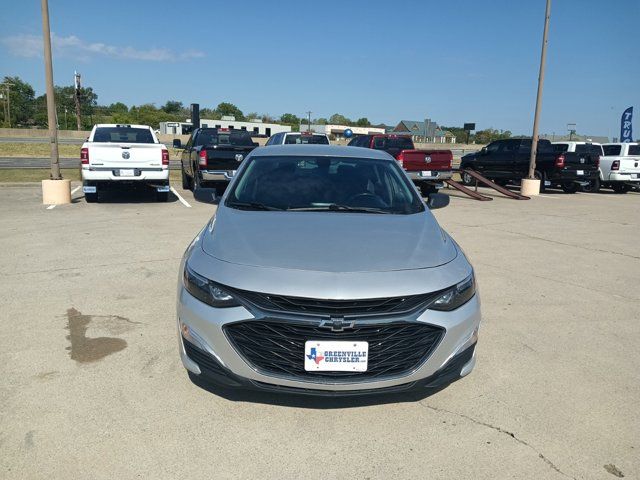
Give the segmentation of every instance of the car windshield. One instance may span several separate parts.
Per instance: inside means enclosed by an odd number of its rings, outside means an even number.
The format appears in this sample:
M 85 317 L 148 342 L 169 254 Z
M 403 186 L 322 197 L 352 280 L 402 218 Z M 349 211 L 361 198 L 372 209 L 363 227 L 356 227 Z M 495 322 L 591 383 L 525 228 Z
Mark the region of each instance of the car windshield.
M 424 211 L 424 205 L 407 178 L 395 162 L 374 159 L 321 156 L 258 156 L 250 158 L 234 183 L 225 203 L 227 207 L 248 210 L 276 210 L 375 213 L 388 214 L 412 214 Z
M 247 131 L 237 130 L 222 131 L 214 129 L 209 130 L 203 130 L 197 135 L 196 142 L 196 146 L 205 145 L 216 145 L 220 146 L 224 145 L 237 146 L 253 146 L 253 141 L 251 136 Z
M 124 126 L 119 127 L 97 127 L 93 137 L 93 142 L 110 143 L 155 143 L 150 130 L 143 128 L 135 128 Z
M 295 135 L 286 135 L 284 144 L 323 144 L 328 145 L 329 141 L 325 135 L 314 135 L 299 134 Z

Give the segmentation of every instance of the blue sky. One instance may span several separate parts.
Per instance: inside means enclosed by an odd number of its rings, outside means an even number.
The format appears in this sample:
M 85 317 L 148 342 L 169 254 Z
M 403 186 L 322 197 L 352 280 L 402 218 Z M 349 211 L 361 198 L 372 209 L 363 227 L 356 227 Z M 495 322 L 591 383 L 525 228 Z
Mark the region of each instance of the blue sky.
M 446 126 L 475 121 L 479 129 L 490 127 L 531 134 L 545 5 L 544 0 L 376 1 L 275 2 L 181 1 L 76 2 L 62 0 L 50 2 L 51 27 L 54 37 L 54 74 L 56 84 L 72 84 L 74 69 L 82 73 L 84 84 L 94 88 L 102 105 L 122 100 L 125 104 L 163 103 L 170 98 L 211 108 L 223 100 L 237 104 L 244 112 L 255 111 L 276 116 L 288 112 L 300 115 L 310 109 L 315 117 L 329 117 L 333 112 L 393 124 L 402 119 L 418 120 L 428 117 Z M 640 118 L 640 0 L 553 0 L 549 46 L 541 128 L 543 132 L 565 133 L 567 123 L 576 123 L 579 133 L 618 136 L 621 111 L 632 104 Z M 17 75 L 32 84 L 39 95 L 45 90 L 42 60 L 40 2 L 0 0 L 0 75 Z

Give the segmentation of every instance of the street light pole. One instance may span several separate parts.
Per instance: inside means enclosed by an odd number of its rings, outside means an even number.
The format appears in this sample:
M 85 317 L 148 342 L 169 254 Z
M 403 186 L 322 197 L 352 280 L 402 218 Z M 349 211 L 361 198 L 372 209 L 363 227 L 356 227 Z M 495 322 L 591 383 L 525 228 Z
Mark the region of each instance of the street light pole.
M 50 31 L 48 0 L 41 0 L 42 18 L 46 81 L 46 95 L 48 120 L 50 139 L 51 171 L 51 180 L 58 180 L 62 179 L 60 171 L 58 148 L 58 138 L 56 114 L 54 91 Z
M 531 151 L 529 164 L 528 179 L 534 179 L 535 177 L 537 146 L 539 136 L 538 131 L 539 116 L 542 102 L 542 96 L 545 72 L 546 55 L 548 40 L 548 33 L 550 16 L 551 0 L 546 0 L 546 4 L 545 19 L 541 55 L 537 94 L 533 130 Z M 540 181 L 544 181 L 544 179 L 540 179 Z
M 306 113 L 308 114 L 308 123 L 307 132 L 310 132 L 311 130 L 310 125 L 311 127 L 311 111 L 307 111 Z

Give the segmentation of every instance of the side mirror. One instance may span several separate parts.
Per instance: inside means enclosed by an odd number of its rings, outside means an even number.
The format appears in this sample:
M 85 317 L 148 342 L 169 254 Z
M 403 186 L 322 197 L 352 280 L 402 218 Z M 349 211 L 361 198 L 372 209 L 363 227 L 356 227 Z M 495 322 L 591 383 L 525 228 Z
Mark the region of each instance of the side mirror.
M 480 150 L 479 154 L 482 155 L 486 155 L 488 153 L 486 147 L 484 147 Z
M 194 193 L 194 197 L 198 202 L 213 204 L 217 205 L 219 202 L 221 197 L 217 195 L 217 190 L 214 188 L 207 188 L 201 187 L 195 189 Z
M 173 148 L 178 149 L 182 149 L 182 144 L 180 139 L 174 139 L 173 142 Z
M 256 147 L 260 146 L 260 144 L 256 142 L 252 142 L 252 144 L 255 148 Z
M 446 207 L 449 203 L 450 199 L 448 195 L 444 194 L 437 193 L 433 193 L 428 196 L 427 205 L 430 210 L 438 209 Z

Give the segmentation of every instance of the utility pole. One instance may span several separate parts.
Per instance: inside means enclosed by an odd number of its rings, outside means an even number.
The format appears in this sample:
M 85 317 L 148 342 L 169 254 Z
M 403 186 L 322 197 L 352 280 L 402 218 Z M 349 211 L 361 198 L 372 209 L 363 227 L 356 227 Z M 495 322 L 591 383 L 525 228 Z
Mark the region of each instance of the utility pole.
M 311 116 L 312 112 L 310 111 L 305 112 L 308 114 L 308 123 L 307 132 L 310 132 L 311 130 L 310 125 L 311 127 Z
M 76 111 L 77 125 L 77 129 L 79 132 L 82 128 L 81 116 L 80 101 L 81 76 L 78 72 L 74 72 L 74 86 L 75 84 L 74 93 L 74 98 Z
M 45 69 L 46 77 L 46 95 L 51 153 L 51 180 L 62 180 L 60 170 L 58 148 L 58 138 L 53 77 L 50 30 L 48 4 L 48 0 L 41 0 L 42 18 L 44 46 Z
M 548 40 L 548 33 L 551 5 L 551 0 L 546 0 L 546 4 L 545 19 L 541 55 L 537 94 L 533 130 L 531 150 L 528 175 L 528 179 L 535 179 L 534 175 L 536 166 L 536 159 L 538 139 L 539 138 L 538 131 L 539 116 L 542 102 L 542 96 L 545 72 L 546 55 Z M 542 178 L 540 181 L 544 181 Z

